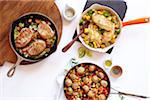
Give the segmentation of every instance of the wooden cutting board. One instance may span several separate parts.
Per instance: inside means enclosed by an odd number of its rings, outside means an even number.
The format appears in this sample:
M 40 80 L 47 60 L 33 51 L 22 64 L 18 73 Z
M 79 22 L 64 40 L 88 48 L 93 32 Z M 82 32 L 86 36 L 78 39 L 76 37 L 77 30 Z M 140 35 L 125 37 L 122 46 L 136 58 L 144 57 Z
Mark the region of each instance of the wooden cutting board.
M 0 66 L 2 66 L 6 60 L 7 61 L 13 63 L 15 63 L 17 59 L 16 55 L 15 54 L 11 48 L 9 42 L 9 34 L 12 22 L 22 15 L 29 12 L 38 12 L 42 13 L 46 15 L 52 19 L 56 25 L 58 29 L 59 37 L 58 35 L 58 40 L 59 42 L 61 37 L 62 31 L 62 21 L 61 16 L 59 10 L 54 2 L 54 0 L 4 0 L 0 0 Z M 22 62 L 22 64 L 29 64 L 29 62 Z

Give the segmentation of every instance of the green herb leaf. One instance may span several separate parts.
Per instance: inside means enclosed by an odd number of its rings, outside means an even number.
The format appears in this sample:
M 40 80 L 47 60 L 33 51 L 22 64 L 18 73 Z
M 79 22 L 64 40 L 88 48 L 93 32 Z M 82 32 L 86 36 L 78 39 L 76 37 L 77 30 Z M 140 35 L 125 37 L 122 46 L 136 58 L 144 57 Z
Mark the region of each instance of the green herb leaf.
M 120 100 L 124 100 L 124 98 L 121 94 L 120 96 Z

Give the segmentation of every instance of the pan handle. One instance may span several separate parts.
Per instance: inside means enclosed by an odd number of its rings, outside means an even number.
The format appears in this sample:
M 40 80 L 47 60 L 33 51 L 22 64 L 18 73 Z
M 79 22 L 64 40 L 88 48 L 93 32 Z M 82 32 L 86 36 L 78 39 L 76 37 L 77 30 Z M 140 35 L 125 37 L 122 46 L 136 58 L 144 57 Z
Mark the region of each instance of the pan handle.
M 8 78 L 9 77 L 12 77 L 14 74 L 16 67 L 21 63 L 22 59 L 23 58 L 18 57 L 17 62 L 11 67 L 7 73 Z
M 141 95 L 134 94 L 122 92 L 111 87 L 112 90 L 117 91 L 113 93 L 109 93 L 111 94 L 115 94 L 122 95 L 135 97 L 140 98 L 145 98 L 143 99 L 149 98 L 150 98 L 150 97 Z
M 125 26 L 137 24 L 147 23 L 150 22 L 150 17 L 145 17 L 147 18 L 140 18 L 132 20 L 125 22 L 121 23 L 123 24 L 123 28 Z

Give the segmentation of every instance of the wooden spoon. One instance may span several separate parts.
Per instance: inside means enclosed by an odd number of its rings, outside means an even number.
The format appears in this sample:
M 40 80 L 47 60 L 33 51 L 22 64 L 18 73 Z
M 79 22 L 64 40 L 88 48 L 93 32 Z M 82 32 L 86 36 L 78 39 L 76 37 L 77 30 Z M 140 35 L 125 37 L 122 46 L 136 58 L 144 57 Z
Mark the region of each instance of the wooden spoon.
M 79 37 L 80 36 L 85 32 L 83 32 L 79 34 L 71 41 L 62 49 L 62 52 L 66 52 L 73 44 Z

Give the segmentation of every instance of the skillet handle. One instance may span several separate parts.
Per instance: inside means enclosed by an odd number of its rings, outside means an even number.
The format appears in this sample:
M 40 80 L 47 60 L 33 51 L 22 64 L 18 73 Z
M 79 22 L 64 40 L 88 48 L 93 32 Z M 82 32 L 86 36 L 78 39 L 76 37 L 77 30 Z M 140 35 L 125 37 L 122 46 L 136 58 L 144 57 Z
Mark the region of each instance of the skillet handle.
M 129 96 L 133 97 L 147 99 L 145 98 L 150 98 L 150 97 L 146 96 L 133 94 L 121 92 L 117 92 L 119 93 L 111 93 L 109 94 L 120 95 Z
M 111 87 L 111 89 L 115 91 L 113 94 L 113 92 L 109 94 L 111 94 L 122 95 L 135 97 L 146 99 L 146 98 L 150 98 L 150 97 L 141 95 L 134 94 L 122 92 Z
M 16 64 L 15 64 L 11 67 L 7 73 L 8 78 L 9 77 L 12 77 L 14 74 L 17 66 L 21 63 L 22 59 L 23 58 L 18 58 Z
M 12 77 L 14 74 L 16 67 L 16 65 L 12 65 L 14 66 L 10 68 L 7 74 L 8 77 Z
M 121 23 L 123 24 L 123 28 L 125 26 L 137 24 L 147 23 L 150 22 L 150 17 L 145 17 L 147 18 L 141 18 L 133 20 L 132 20 L 125 22 Z

